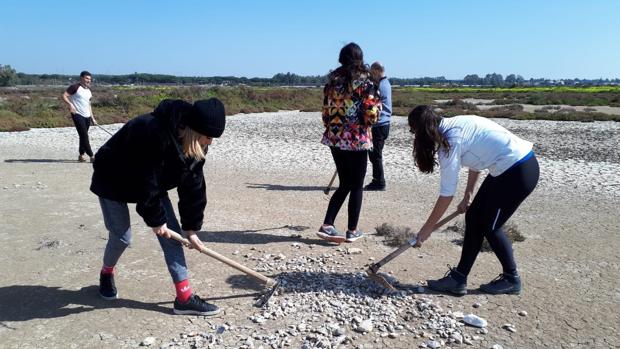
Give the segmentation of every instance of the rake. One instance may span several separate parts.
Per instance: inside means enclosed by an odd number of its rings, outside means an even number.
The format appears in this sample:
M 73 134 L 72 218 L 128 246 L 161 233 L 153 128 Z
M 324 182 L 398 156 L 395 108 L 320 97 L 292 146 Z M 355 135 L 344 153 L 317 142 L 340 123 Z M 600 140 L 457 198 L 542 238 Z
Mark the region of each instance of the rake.
M 203 246 L 198 251 L 221 262 L 230 266 L 254 278 L 265 285 L 269 289 L 262 294 L 254 305 L 260 307 L 264 306 L 279 287 L 279 282 L 276 280 L 263 275 L 222 255 L 208 248 Z M 186 247 L 190 247 L 191 245 L 190 241 L 174 231 L 170 231 L 171 238 L 181 243 Z
M 113 136 L 113 134 L 107 130 L 97 123 L 94 123 L 94 125 L 98 127 L 102 130 L 104 131 L 111 136 Z
M 391 284 L 382 276 L 378 274 L 379 269 L 386 264 L 410 248 L 415 246 L 417 242 L 417 234 L 407 242 L 391 253 L 378 262 L 370 265 L 366 272 L 369 277 L 385 287 L 386 288 L 391 290 L 395 290 L 395 287 Z M 433 231 L 438 229 L 445 224 L 461 213 L 456 211 L 441 220 L 434 226 Z

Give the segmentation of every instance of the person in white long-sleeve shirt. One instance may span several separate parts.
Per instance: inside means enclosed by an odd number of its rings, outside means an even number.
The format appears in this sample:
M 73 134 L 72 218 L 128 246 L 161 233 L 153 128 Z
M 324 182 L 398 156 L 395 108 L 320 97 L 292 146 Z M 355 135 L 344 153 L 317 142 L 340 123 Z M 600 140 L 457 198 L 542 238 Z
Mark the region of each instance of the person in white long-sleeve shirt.
M 428 281 L 428 287 L 437 291 L 463 295 L 467 293 L 467 277 L 486 237 L 502 266 L 502 274 L 491 282 L 480 286 L 481 291 L 493 294 L 519 294 L 521 290 L 521 281 L 514 258 L 511 244 L 502 227 L 528 195 L 534 190 L 539 178 L 539 166 L 532 149 L 533 144 L 518 137 L 493 121 L 474 115 L 463 115 L 447 118 L 437 116 L 431 107 L 422 105 L 413 109 L 408 118 L 410 130 L 414 135 L 414 161 L 422 172 L 432 173 L 438 163 L 441 175 L 439 196 L 431 213 L 418 234 L 419 247 L 429 238 L 435 225 L 446 211 L 456 193 L 461 166 L 469 168 L 467 184 L 463 198 L 456 208 L 461 212 L 466 212 L 466 225 L 462 253 L 458 266 L 450 269 L 444 278 Z M 488 174 L 473 198 L 473 191 L 482 170 L 489 170 Z

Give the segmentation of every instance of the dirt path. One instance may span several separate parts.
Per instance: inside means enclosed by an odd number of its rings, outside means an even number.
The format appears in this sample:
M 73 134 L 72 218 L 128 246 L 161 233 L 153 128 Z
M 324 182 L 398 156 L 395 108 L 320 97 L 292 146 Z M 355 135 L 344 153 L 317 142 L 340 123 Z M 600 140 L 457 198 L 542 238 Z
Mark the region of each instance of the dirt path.
M 261 286 L 238 272 L 193 251 L 187 252 L 194 289 L 225 309 L 217 318 L 171 316 L 173 291 L 158 243 L 137 215 L 132 211 L 133 245 L 121 259 L 117 280 L 121 299 L 110 303 L 97 298 L 98 273 L 107 236 L 95 196 L 87 190 L 92 167 L 74 161 L 74 129 L 53 129 L 0 135 L 0 319 L 0 348 L 110 348 L 139 346 L 146 337 L 155 337 L 153 347 L 209 347 L 270 347 L 268 335 L 285 338 L 276 331 L 294 331 L 302 320 L 318 329 L 330 313 L 346 312 L 330 301 L 329 289 L 301 292 L 306 299 L 321 299 L 319 308 L 307 313 L 284 309 L 286 316 L 274 315 L 259 324 L 255 320 L 266 313 L 251 305 Z M 542 178 L 540 185 L 513 219 L 527 239 L 514 247 L 524 282 L 524 292 L 519 296 L 488 296 L 475 292 L 478 285 L 495 277 L 501 270 L 493 254 L 482 253 L 469 278 L 470 295 L 460 298 L 424 293 L 397 299 L 362 294 L 366 301 L 357 311 L 378 319 L 391 302 L 412 302 L 423 298 L 449 312 L 474 313 L 488 320 L 488 334 L 471 327 L 458 327 L 472 339 L 474 347 L 490 347 L 496 343 L 506 348 L 607 348 L 620 346 L 617 325 L 620 321 L 620 261 L 617 216 L 620 199 L 620 166 L 616 157 L 608 155 L 618 143 L 618 127 L 613 123 L 544 123 L 558 130 L 582 127 L 585 134 L 601 140 L 595 146 L 577 133 L 553 132 L 534 123 L 507 121 L 506 126 L 540 139 Z M 370 234 L 354 246 L 329 246 L 316 239 L 314 232 L 322 220 L 328 202 L 321 191 L 334 171 L 326 149 L 318 144 L 317 115 L 310 112 L 231 116 L 228 130 L 210 151 L 206 172 L 209 202 L 202 237 L 211 248 L 252 267 L 262 267 L 280 253 L 285 261 L 305 260 L 303 268 L 325 268 L 325 280 L 335 273 L 354 275 L 373 259 L 378 260 L 391 251 L 372 231 L 383 222 L 418 228 L 435 200 L 437 177 L 414 173 L 402 119 L 395 123 L 386 151 L 389 188 L 386 192 L 366 193 L 360 225 Z M 409 251 L 384 268 L 403 283 L 416 284 L 442 275 L 448 264 L 456 265 L 460 251 L 455 233 L 439 232 L 422 249 Z M 339 322 L 346 338 L 340 347 L 413 348 L 428 342 L 432 329 L 422 329 L 421 319 L 399 317 L 399 322 L 416 330 L 394 330 L 398 336 L 383 336 L 380 327 L 368 334 L 356 333 L 354 323 Z M 298 348 L 312 336 L 322 336 L 321 331 L 286 334 L 291 348 Z M 447 347 L 464 347 L 435 334 L 433 338 Z M 94 146 L 106 140 L 105 133 L 92 132 Z M 594 159 L 573 154 L 592 154 L 592 148 L 600 149 L 601 157 Z M 362 254 L 346 254 L 346 247 L 360 247 Z M 555 144 L 561 144 L 573 153 L 553 151 Z M 337 223 L 341 227 L 347 218 L 343 208 Z M 515 334 L 501 327 L 506 322 L 515 326 Z M 287 271 L 264 269 L 273 277 Z M 293 295 L 282 294 L 278 301 Z

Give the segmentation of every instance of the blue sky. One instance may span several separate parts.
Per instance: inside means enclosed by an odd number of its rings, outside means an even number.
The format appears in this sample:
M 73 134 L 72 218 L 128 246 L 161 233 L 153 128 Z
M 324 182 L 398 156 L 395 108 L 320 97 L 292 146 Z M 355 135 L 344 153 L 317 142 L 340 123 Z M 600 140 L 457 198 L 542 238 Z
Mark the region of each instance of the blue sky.
M 389 77 L 445 76 L 450 79 L 463 78 L 466 74 L 515 73 L 527 78 L 620 78 L 620 0 L 530 0 L 378 1 L 229 0 L 223 1 L 103 0 L 99 1 L 3 0 L 0 6 L 0 64 L 9 64 L 19 72 L 73 74 L 85 69 L 95 74 L 124 74 L 138 72 L 196 76 L 230 75 L 252 77 L 269 77 L 282 71 L 306 75 L 321 75 L 338 66 L 338 52 L 344 44 L 354 41 L 363 48 L 366 62 L 377 60 L 384 62 Z

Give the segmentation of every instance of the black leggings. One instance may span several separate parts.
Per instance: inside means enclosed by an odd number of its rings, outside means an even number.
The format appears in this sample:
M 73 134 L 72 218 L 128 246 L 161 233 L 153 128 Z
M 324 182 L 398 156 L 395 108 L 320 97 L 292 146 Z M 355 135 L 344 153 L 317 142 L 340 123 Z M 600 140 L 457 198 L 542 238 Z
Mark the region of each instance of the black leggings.
M 79 136 L 79 154 L 82 155 L 85 153 L 90 157 L 93 157 L 93 153 L 90 146 L 88 135 L 88 131 L 91 123 L 91 117 L 86 118 L 78 114 L 72 114 L 72 117 L 74 124 Z
M 339 181 L 339 187 L 334 193 L 329 203 L 324 222 L 324 224 L 333 225 L 337 215 L 347 196 L 350 193 L 348 205 L 348 230 L 352 231 L 357 229 L 358 222 L 362 204 L 363 196 L 363 184 L 367 168 L 367 151 L 347 151 L 334 147 L 330 147 L 333 158 L 337 169 Z
M 505 273 L 515 273 L 517 269 L 513 254 L 512 246 L 502 227 L 528 195 L 534 190 L 539 178 L 539 166 L 536 158 L 533 154 L 528 160 L 514 166 L 497 177 L 488 175 L 483 182 L 466 214 L 465 221 L 465 232 L 461 258 L 457 267 L 458 271 L 465 275 L 469 274 L 482 245 L 485 236 L 493 251 L 499 260 Z
M 382 154 L 385 142 L 389 135 L 390 126 L 391 125 L 387 124 L 382 126 L 376 126 L 372 128 L 373 146 L 373 150 L 369 152 L 369 159 L 372 164 L 373 174 L 373 179 L 372 181 L 381 185 L 385 185 L 385 181 L 383 163 L 383 154 Z

